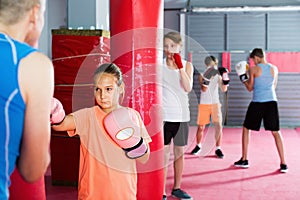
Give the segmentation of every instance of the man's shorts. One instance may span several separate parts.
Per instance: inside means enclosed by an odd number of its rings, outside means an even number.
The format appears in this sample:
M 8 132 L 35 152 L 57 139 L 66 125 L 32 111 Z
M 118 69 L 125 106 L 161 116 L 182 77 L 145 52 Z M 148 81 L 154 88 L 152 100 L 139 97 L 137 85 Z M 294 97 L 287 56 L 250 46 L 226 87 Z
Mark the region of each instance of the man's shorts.
M 183 146 L 187 145 L 188 137 L 188 122 L 164 122 L 164 128 L 163 126 L 164 132 L 164 145 L 168 145 L 171 143 L 172 137 L 173 139 L 174 145 L 179 146 Z
M 252 102 L 249 104 L 243 126 L 251 130 L 259 131 L 260 129 L 261 123 L 263 119 L 264 126 L 265 130 L 275 131 L 279 131 L 280 129 L 279 120 L 279 116 L 277 102 L 275 101 L 272 101 L 268 102 Z
M 197 124 L 200 125 L 205 125 L 210 123 L 210 117 L 212 118 L 212 122 L 215 123 L 222 123 L 222 117 L 221 104 L 199 104 L 198 107 L 198 113 Z

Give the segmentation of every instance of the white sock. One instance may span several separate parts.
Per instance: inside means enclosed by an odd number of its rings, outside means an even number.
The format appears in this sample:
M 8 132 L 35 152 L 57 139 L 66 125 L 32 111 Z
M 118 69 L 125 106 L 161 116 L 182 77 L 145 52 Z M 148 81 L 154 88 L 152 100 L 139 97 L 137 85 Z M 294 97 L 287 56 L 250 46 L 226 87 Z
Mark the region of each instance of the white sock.
M 216 150 L 221 149 L 221 146 L 216 146 Z
M 200 148 L 202 148 L 202 147 L 201 143 L 200 143 L 196 145 Z

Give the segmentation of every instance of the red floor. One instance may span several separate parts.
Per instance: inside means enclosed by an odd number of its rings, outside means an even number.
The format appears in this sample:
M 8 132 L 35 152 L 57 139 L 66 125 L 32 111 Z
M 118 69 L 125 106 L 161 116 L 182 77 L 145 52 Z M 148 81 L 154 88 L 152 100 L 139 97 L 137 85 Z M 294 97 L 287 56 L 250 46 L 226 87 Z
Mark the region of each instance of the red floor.
M 203 149 L 200 156 L 195 156 L 187 154 L 191 151 L 195 144 L 196 127 L 191 127 L 190 130 L 189 144 L 186 149 L 185 166 L 182 184 L 182 188 L 192 196 L 194 200 L 267 200 L 271 199 L 274 200 L 294 200 L 299 199 L 300 191 L 298 188 L 300 184 L 300 159 L 297 155 L 299 151 L 300 137 L 300 130 L 290 129 L 282 129 L 282 133 L 284 138 L 286 158 L 289 167 L 289 171 L 286 175 L 278 172 L 279 166 L 279 159 L 272 135 L 268 132 L 262 130 L 259 132 L 252 132 L 249 148 L 249 169 L 242 169 L 236 168 L 231 165 L 241 157 L 241 128 L 224 128 L 224 131 L 222 148 L 225 155 L 224 159 L 217 159 L 214 155 L 214 141 L 213 134 L 207 134 L 203 145 Z M 75 187 L 59 186 L 51 186 L 51 171 L 46 176 L 46 186 L 47 200 L 77 200 L 77 192 Z M 173 180 L 173 174 L 172 163 L 170 163 L 167 184 L 168 200 L 175 199 L 170 196 Z M 209 129 L 209 133 L 214 130 Z

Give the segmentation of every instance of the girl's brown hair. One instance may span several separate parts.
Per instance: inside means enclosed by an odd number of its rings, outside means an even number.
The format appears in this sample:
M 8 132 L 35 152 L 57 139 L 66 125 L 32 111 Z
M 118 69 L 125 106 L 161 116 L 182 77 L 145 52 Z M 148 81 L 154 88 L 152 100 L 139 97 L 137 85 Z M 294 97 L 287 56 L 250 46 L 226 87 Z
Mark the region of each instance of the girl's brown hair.
M 164 35 L 164 39 L 166 38 L 170 39 L 177 44 L 181 44 L 180 45 L 182 44 L 182 40 L 181 35 L 177 32 L 170 32 Z

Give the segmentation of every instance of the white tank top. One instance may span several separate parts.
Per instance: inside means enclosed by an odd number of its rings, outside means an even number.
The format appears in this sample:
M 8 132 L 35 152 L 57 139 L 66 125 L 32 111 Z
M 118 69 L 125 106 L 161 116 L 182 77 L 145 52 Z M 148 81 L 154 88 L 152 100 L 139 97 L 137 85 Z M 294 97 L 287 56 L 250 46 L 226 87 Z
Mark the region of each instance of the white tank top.
M 181 84 L 180 77 L 180 73 L 178 69 L 170 69 L 168 68 L 166 63 L 166 59 L 164 59 L 163 62 L 163 115 L 163 119 L 164 121 L 175 122 L 185 122 L 190 121 L 190 117 L 189 102 L 188 93 L 186 92 Z M 186 69 L 186 61 L 182 59 L 183 68 Z
M 213 77 L 212 77 L 210 81 L 209 85 L 206 91 L 205 92 L 201 90 L 200 99 L 200 104 L 215 104 L 220 102 L 219 99 L 219 84 L 221 84 L 221 76 L 217 75 Z

